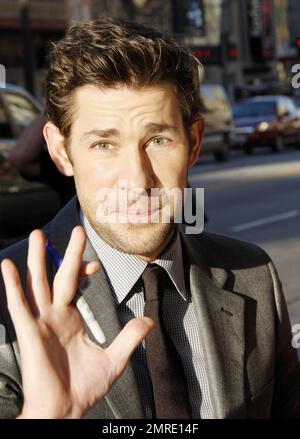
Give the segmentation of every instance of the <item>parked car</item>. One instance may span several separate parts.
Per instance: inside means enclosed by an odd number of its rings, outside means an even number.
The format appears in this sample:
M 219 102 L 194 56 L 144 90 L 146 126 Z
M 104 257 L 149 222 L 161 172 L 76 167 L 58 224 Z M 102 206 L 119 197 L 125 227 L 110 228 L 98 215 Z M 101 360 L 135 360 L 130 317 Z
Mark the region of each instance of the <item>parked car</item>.
M 31 182 L 24 179 L 13 165 L 8 161 L 8 155 L 10 150 L 23 130 L 41 113 L 42 109 L 41 105 L 30 95 L 24 89 L 12 85 L 8 85 L 4 88 L 0 88 L 0 246 L 9 241 L 14 237 L 23 235 L 28 231 L 36 227 L 39 227 L 48 221 L 60 209 L 60 201 L 56 192 L 46 185 L 38 182 Z
M 201 85 L 202 109 L 202 113 L 205 120 L 205 128 L 204 137 L 202 143 L 202 153 L 213 153 L 217 161 L 224 161 L 228 159 L 230 155 L 231 143 L 231 134 L 233 126 L 233 117 L 231 105 L 229 99 L 223 86 L 219 84 L 207 84 L 205 83 Z
M 238 102 L 233 106 L 233 110 L 235 125 L 233 136 L 235 144 L 243 147 L 246 153 L 251 154 L 256 147 L 269 146 L 275 152 L 280 152 L 287 144 L 294 144 L 300 147 L 300 111 L 295 105 L 292 99 L 286 96 L 280 95 L 261 96 L 244 99 Z
M 295 105 L 297 109 L 300 109 L 300 95 L 298 94 L 297 94 L 292 97 L 292 98 Z

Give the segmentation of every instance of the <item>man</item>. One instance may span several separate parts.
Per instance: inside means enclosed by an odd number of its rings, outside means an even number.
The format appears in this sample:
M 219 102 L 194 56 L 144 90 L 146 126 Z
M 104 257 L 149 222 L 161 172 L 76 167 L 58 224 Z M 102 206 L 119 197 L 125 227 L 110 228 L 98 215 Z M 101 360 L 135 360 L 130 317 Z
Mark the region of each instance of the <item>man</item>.
M 42 231 L 33 231 L 28 241 L 24 241 L 1 253 L 3 275 L 7 292 L 9 312 L 6 305 L 4 284 L 1 288 L 1 319 L 7 330 L 7 339 L 1 350 L 0 365 L 1 375 L 0 412 L 2 416 L 41 417 L 147 418 L 157 417 L 230 418 L 300 417 L 300 370 L 296 352 L 292 347 L 289 318 L 277 273 L 269 257 L 258 247 L 228 238 L 207 233 L 189 234 L 175 219 L 182 206 L 180 196 L 171 196 L 174 188 L 182 193 L 187 183 L 187 171 L 198 159 L 204 126 L 200 111 L 198 64 L 188 51 L 151 29 L 121 21 L 99 20 L 73 26 L 52 52 L 47 80 L 47 121 L 44 134 L 52 160 L 64 175 L 74 176 L 78 200 L 74 198 Z M 87 305 L 84 325 L 76 308 L 83 300 Z M 123 373 L 129 354 L 139 345 L 122 376 L 110 387 L 114 380 Z M 45 248 L 46 237 L 51 246 L 47 256 Z M 58 255 L 65 257 L 55 276 L 59 264 Z M 155 319 L 154 330 L 150 320 L 143 316 Z M 129 325 L 118 335 L 123 326 L 130 321 Z M 88 237 L 86 242 L 82 225 Z

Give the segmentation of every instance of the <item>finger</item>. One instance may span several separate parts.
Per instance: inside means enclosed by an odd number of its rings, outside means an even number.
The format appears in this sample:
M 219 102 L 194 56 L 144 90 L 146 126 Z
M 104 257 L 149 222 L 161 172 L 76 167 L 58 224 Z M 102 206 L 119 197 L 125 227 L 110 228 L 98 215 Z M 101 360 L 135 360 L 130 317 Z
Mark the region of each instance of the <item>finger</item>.
M 29 306 L 26 300 L 23 289 L 21 283 L 18 271 L 15 265 L 12 261 L 8 259 L 4 259 L 1 264 L 1 269 L 3 277 L 7 298 L 7 304 L 16 333 L 18 340 L 26 336 L 26 328 L 30 327 L 33 323 L 33 317 Z
M 105 350 L 108 355 L 112 366 L 112 373 L 113 379 L 117 379 L 121 375 L 125 368 L 128 362 L 130 357 L 134 351 L 146 336 L 154 327 L 154 322 L 150 318 L 145 317 L 141 318 L 135 318 L 129 321 L 118 335 L 110 346 Z
M 100 262 L 101 261 L 94 261 L 86 262 L 88 261 L 83 261 L 81 265 L 80 272 L 79 276 L 80 275 L 82 277 L 90 276 L 94 274 L 98 271 L 99 271 L 102 266 Z
M 93 261 L 89 262 L 83 261 L 85 262 L 82 262 L 79 275 L 79 280 L 78 284 L 81 285 L 88 276 L 91 276 L 98 272 L 101 268 L 102 266 L 100 262 L 101 261 Z
M 40 314 L 45 307 L 51 303 L 51 294 L 47 277 L 45 257 L 46 251 L 46 239 L 44 233 L 40 230 L 34 230 L 29 237 L 29 245 L 27 261 L 28 267 L 28 273 L 27 280 L 30 303 L 32 310 L 34 314 Z
M 74 297 L 78 287 L 80 271 L 84 249 L 85 249 L 86 237 L 84 230 L 82 226 L 76 226 L 72 232 L 71 237 L 64 256 L 63 261 L 55 277 L 53 285 L 53 303 L 58 305 L 65 306 L 69 305 Z

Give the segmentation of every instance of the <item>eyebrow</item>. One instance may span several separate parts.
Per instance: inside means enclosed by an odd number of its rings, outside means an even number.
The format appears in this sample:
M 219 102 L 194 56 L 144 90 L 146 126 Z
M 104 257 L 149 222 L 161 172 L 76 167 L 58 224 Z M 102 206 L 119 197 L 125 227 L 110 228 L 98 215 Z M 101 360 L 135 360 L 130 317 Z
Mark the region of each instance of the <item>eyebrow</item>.
M 108 138 L 109 137 L 116 137 L 120 136 L 120 134 L 118 130 L 113 128 L 111 129 L 101 130 L 97 129 L 93 129 L 87 132 L 82 136 L 80 140 L 82 141 L 87 139 L 88 138 L 93 136 L 96 137 Z
M 87 132 L 81 137 L 80 141 L 83 141 L 90 137 L 99 137 L 103 138 L 116 137 L 120 137 L 120 131 L 114 128 L 110 129 L 101 130 L 97 129 L 93 129 Z M 176 133 L 180 132 L 179 131 L 177 126 L 172 125 L 165 123 L 159 124 L 161 123 L 154 123 L 153 122 L 146 124 L 145 128 L 146 130 L 147 131 L 155 132 L 155 133 L 167 131 L 172 131 Z
M 158 132 L 168 131 L 172 131 L 176 133 L 180 132 L 179 131 L 177 126 L 172 125 L 165 123 L 160 124 L 158 123 L 148 123 L 145 127 L 147 131 Z

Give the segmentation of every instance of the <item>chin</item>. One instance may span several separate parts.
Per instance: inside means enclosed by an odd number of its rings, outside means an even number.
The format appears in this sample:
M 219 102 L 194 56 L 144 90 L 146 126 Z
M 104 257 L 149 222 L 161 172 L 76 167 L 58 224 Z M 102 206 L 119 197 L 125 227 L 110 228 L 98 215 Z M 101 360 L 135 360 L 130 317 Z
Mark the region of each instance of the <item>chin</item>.
M 119 224 L 115 225 L 107 224 L 91 224 L 100 237 L 108 243 L 112 247 L 120 251 L 130 254 L 140 255 L 146 257 L 156 252 L 163 247 L 174 230 L 175 226 L 174 223 L 142 224 Z

